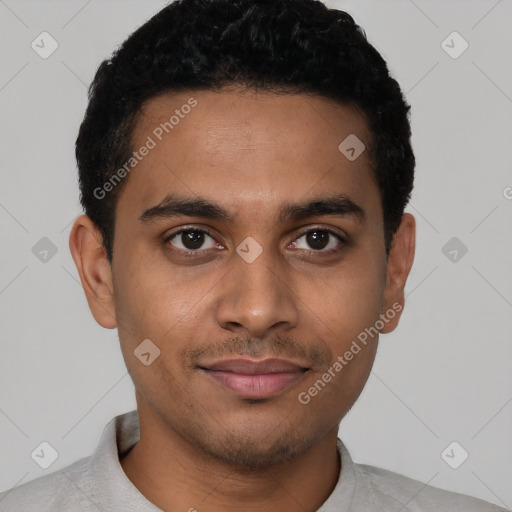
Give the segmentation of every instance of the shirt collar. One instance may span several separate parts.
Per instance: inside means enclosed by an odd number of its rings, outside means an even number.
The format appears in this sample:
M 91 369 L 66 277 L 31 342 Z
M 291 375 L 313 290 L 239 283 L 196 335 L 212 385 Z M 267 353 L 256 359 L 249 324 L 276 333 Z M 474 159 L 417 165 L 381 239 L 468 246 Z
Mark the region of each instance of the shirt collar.
M 139 512 L 143 511 L 152 512 L 163 512 L 146 498 L 127 477 L 123 470 L 119 460 L 129 449 L 139 441 L 140 437 L 139 419 L 137 409 L 115 417 L 106 425 L 100 441 L 92 457 L 90 467 L 91 477 L 94 483 L 94 495 L 103 510 L 114 511 Z

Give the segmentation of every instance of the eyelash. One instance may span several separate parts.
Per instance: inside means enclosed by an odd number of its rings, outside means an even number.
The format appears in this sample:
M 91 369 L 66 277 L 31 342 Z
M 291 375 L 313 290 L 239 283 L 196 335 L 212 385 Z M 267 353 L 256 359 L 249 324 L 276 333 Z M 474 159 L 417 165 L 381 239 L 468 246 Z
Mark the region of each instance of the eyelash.
M 195 232 L 198 233 L 204 233 L 213 239 L 214 239 L 209 230 L 202 228 L 197 228 L 188 226 L 173 233 L 165 238 L 164 241 L 167 246 L 172 239 L 183 233 Z M 329 234 L 337 239 L 340 243 L 343 246 L 347 245 L 347 240 L 337 233 L 330 229 L 319 227 L 314 227 L 300 234 L 294 241 L 295 241 L 312 232 L 318 231 Z M 176 251 L 185 256 L 196 256 L 202 252 L 210 251 L 209 249 L 187 250 L 172 248 L 171 251 Z M 317 250 L 311 249 L 311 252 L 322 254 L 333 254 L 339 252 L 341 248 L 326 250 Z

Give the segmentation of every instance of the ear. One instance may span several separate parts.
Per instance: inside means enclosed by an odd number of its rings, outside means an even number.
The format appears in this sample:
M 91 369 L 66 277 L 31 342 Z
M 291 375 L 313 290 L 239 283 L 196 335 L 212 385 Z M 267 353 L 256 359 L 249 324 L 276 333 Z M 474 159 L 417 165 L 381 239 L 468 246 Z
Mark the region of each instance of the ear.
M 395 311 L 393 318 L 389 318 L 384 327 L 380 332 L 384 334 L 391 332 L 397 327 L 402 312 L 405 304 L 404 288 L 414 259 L 416 226 L 415 219 L 410 213 L 405 213 L 402 217 L 400 225 L 398 229 L 394 235 L 387 262 L 386 285 L 384 296 L 383 305 L 381 313 L 383 314 L 387 311 Z
M 80 215 L 74 222 L 69 239 L 69 247 L 80 277 L 81 282 L 92 314 L 97 322 L 103 327 L 111 329 L 117 326 L 115 314 L 114 299 L 112 280 L 112 270 L 102 243 L 102 237 L 100 231 L 87 215 Z

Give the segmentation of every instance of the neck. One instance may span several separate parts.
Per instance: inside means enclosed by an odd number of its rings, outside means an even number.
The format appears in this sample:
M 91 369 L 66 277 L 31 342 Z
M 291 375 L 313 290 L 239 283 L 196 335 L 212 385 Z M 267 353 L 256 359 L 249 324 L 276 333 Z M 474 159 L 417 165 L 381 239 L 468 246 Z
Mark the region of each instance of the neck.
M 225 512 L 237 510 L 265 512 L 284 510 L 291 512 L 314 512 L 325 502 L 336 486 L 341 468 L 337 448 L 337 426 L 305 452 L 290 460 L 264 468 L 235 467 L 213 458 L 187 442 L 153 418 L 145 423 L 140 415 L 140 440 L 120 461 L 123 470 L 132 483 L 150 501 L 164 511 L 178 510 L 191 511 Z

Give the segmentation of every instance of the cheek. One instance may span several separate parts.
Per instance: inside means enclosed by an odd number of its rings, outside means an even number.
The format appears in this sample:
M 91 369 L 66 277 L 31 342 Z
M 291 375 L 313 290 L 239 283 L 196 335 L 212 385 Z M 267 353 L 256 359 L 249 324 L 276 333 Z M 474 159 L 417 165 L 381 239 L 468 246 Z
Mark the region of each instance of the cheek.
M 309 297 L 308 306 L 327 328 L 325 335 L 333 341 L 333 347 L 340 351 L 363 331 L 374 324 L 379 319 L 385 286 L 384 272 L 373 259 L 364 257 L 348 260 L 333 273 L 327 282 L 322 282 L 321 287 L 317 284 L 304 292 L 304 297 Z
M 182 368 L 176 364 L 184 341 L 192 337 L 190 325 L 198 325 L 191 318 L 197 315 L 197 306 L 193 307 L 199 300 L 191 287 L 176 282 L 169 273 L 151 272 L 141 266 L 140 270 L 124 276 L 116 292 L 116 313 L 120 319 L 118 331 L 123 358 L 136 388 L 148 403 L 157 404 L 162 390 L 165 389 L 166 400 L 186 402 L 187 391 L 183 389 L 184 376 Z M 150 355 L 145 362 L 143 354 L 148 352 Z
M 127 268 L 123 274 L 119 273 L 116 279 L 120 285 L 115 286 L 118 327 L 121 348 L 125 363 L 137 387 L 149 400 L 154 391 L 162 388 L 162 384 L 166 383 L 169 392 L 180 394 L 180 383 L 184 380 L 183 370 L 177 362 L 184 347 L 191 341 L 201 339 L 207 313 L 208 301 L 205 295 L 215 282 L 207 284 L 203 278 L 190 279 L 181 272 L 155 264 Z M 160 355 L 147 367 L 137 358 L 135 353 L 142 342 L 148 339 L 156 346 L 155 353 Z
M 189 282 L 183 278 L 183 273 L 168 265 L 162 265 L 162 257 L 157 261 L 142 254 L 135 254 L 124 261 L 118 266 L 114 275 L 114 284 L 116 308 L 119 320 L 137 334 L 160 336 L 172 327 L 173 323 L 183 317 L 193 304 L 195 286 L 191 287 Z

